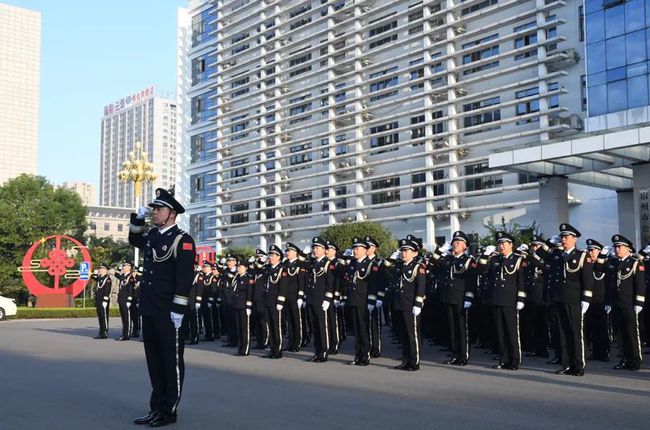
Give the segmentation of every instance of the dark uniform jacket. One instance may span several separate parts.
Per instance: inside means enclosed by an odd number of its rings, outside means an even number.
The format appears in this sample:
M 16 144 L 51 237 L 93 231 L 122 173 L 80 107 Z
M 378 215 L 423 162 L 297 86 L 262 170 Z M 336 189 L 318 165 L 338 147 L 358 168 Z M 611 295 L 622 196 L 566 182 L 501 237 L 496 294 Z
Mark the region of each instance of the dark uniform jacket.
M 642 261 L 635 256 L 631 255 L 623 260 L 616 258 L 609 260 L 608 267 L 609 271 L 606 304 L 620 308 L 631 308 L 634 306 L 644 306 L 645 302 L 645 267 Z
M 206 275 L 201 271 L 195 272 L 193 283 L 188 297 L 189 300 L 188 303 L 191 309 L 197 303 L 201 304 L 203 296 L 204 284 L 204 279 Z
M 129 236 L 129 244 L 143 250 L 144 258 L 144 270 L 140 290 L 140 311 L 143 316 L 156 317 L 169 317 L 171 311 L 182 314 L 186 312 L 188 305 L 188 296 L 192 285 L 195 256 L 195 245 L 191 236 L 183 231 L 175 225 L 163 233 L 156 226 L 145 234 L 144 227 L 144 221 L 132 214 Z
M 336 266 L 326 257 L 322 257 L 320 261 L 314 259 L 308 271 L 307 288 L 306 293 L 307 303 L 313 305 L 321 305 L 325 301 L 331 302 L 334 298 L 335 280 L 335 276 Z
M 265 277 L 264 275 L 267 264 L 258 262 L 255 262 L 252 269 L 252 276 L 254 277 L 255 283 L 253 291 L 253 302 L 259 307 L 264 306 Z
M 233 298 L 233 281 L 237 275 L 236 270 L 231 270 L 226 268 L 221 276 L 222 294 L 222 299 L 224 304 L 231 306 Z
M 136 280 L 134 273 L 124 274 L 120 273 L 115 275 L 119 282 L 119 289 L 117 297 L 118 303 L 123 304 L 131 303 L 133 299 L 134 291 Z
M 238 310 L 252 309 L 252 301 L 253 291 L 255 284 L 255 279 L 249 274 L 247 273 L 243 275 L 236 274 L 234 278 L 230 281 L 231 283 L 229 290 L 232 291 L 231 306 L 233 309 Z
M 415 306 L 422 307 L 423 305 L 426 287 L 426 267 L 415 259 L 407 264 L 399 263 L 395 266 L 395 270 L 393 280 L 394 284 L 393 293 L 393 299 L 394 309 L 398 311 L 410 311 Z
M 540 248 L 537 252 L 542 254 L 542 257 L 547 265 L 548 270 L 546 274 L 549 283 L 551 296 L 552 301 L 557 303 L 574 304 L 578 304 L 582 301 L 590 302 L 592 297 L 593 271 L 593 263 L 587 253 L 587 251 L 582 251 L 575 248 L 569 253 L 562 251 L 546 252 Z
M 108 302 L 110 298 L 111 291 L 112 285 L 112 281 L 109 275 L 100 276 L 99 274 L 93 274 L 92 279 L 96 282 L 95 289 L 95 303 L 98 307 L 104 301 Z
M 369 285 L 368 298 L 368 303 L 374 305 L 377 300 L 384 300 L 385 295 L 388 288 L 388 282 L 389 280 L 387 267 L 389 263 L 385 260 L 375 255 L 373 255 L 370 259 L 371 280 Z
M 286 298 L 291 300 L 304 299 L 304 295 L 306 282 L 306 277 L 307 273 L 305 263 L 296 258 L 296 259 L 292 261 L 286 260 L 283 264 L 284 268 L 282 276 L 286 285 L 284 295 Z
M 526 258 L 527 265 L 525 269 L 526 283 L 526 301 L 532 303 L 540 303 L 538 304 L 548 303 L 547 298 L 547 283 L 545 279 L 545 266 L 544 261 L 535 254 L 529 254 Z
M 433 258 L 429 263 L 430 269 L 432 266 L 436 277 L 436 283 L 438 298 L 441 303 L 456 305 L 462 305 L 464 301 L 472 302 L 474 298 L 477 287 L 477 278 L 478 274 L 476 262 L 472 256 L 467 254 L 462 254 L 457 257 L 451 254 L 444 256 L 440 256 L 434 253 Z
M 487 289 L 485 293 L 487 302 L 492 305 L 507 307 L 515 307 L 518 300 L 524 302 L 526 297 L 525 286 L 525 270 L 527 266 L 524 257 L 514 253 L 506 257 L 498 254 L 493 254 L 487 261 L 484 257 L 479 260 L 479 268 L 487 277 Z
M 286 282 L 283 277 L 284 269 L 283 265 L 280 263 L 274 267 L 269 264 L 265 266 L 264 275 L 265 280 L 264 301 L 264 305 L 270 307 L 274 307 L 278 304 L 284 305 L 286 298 Z
M 361 261 L 356 260 L 351 260 L 348 266 L 345 274 L 346 290 L 346 304 L 353 307 L 366 307 L 370 301 L 368 297 L 369 284 L 372 279 L 370 276 L 371 272 L 371 261 L 366 257 Z

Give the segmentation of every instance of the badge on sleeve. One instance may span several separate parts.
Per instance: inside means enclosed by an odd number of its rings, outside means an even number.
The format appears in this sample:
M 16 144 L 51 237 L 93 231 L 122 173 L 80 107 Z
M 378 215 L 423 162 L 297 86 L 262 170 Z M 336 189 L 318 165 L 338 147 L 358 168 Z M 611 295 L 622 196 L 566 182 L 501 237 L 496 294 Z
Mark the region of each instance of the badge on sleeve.
M 193 244 L 191 243 L 183 243 L 183 245 L 182 249 L 185 251 L 192 251 L 193 249 Z

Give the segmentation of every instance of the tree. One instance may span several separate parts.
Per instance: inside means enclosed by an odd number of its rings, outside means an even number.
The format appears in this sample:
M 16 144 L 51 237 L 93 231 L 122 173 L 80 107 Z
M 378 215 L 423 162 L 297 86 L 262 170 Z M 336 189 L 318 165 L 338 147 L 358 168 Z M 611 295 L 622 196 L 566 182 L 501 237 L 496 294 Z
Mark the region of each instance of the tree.
M 256 253 L 256 249 L 249 246 L 232 246 L 234 247 L 225 248 L 223 251 L 223 256 L 228 255 L 226 254 L 231 254 L 236 257 L 241 261 L 243 260 L 247 260 L 250 256 L 254 256 Z
M 534 234 L 539 234 L 539 227 L 534 220 L 532 226 L 524 227 L 517 223 L 511 222 L 506 223 L 505 218 L 502 217 L 500 225 L 496 225 L 490 221 L 487 226 L 488 232 L 486 235 L 480 237 L 479 241 L 481 246 L 484 247 L 495 243 L 495 234 L 499 231 L 505 231 L 514 237 L 514 246 L 516 247 L 521 244 L 529 244 Z
M 27 291 L 17 267 L 21 266 L 23 257 L 31 245 L 37 240 L 50 235 L 68 235 L 83 242 L 83 234 L 86 229 L 86 210 L 77 194 L 73 191 L 63 188 L 56 188 L 43 177 L 24 174 L 6 182 L 0 189 L 0 248 L 0 293 L 23 300 L 27 297 Z
M 126 261 L 133 262 L 134 256 L 134 249 L 127 243 L 123 241 L 116 241 L 110 237 L 99 238 L 94 235 L 89 235 L 86 240 L 86 246 L 88 247 L 94 266 L 103 263 L 113 266 L 117 266 Z
M 364 237 L 368 235 L 372 237 L 381 244 L 377 254 L 385 257 L 390 256 L 395 250 L 397 246 L 397 242 L 390 231 L 380 224 L 375 222 L 353 222 L 333 225 L 326 228 L 321 232 L 320 236 L 327 240 L 330 240 L 337 244 L 342 251 L 351 246 L 354 237 Z

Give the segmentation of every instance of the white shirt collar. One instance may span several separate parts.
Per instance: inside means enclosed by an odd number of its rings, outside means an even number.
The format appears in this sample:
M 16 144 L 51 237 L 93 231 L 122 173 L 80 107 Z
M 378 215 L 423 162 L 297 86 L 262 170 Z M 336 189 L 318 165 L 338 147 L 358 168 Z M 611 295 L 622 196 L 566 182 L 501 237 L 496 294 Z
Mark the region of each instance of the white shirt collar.
M 575 248 L 574 246 L 573 248 L 572 248 L 568 250 L 564 250 L 565 253 L 568 254 L 572 253 Z
M 368 256 L 365 256 L 359 259 L 356 260 L 360 263 L 364 261 L 367 257 Z
M 165 229 L 160 229 L 160 234 L 163 234 L 175 226 L 177 225 L 175 224 L 173 224 L 169 226 L 164 228 Z

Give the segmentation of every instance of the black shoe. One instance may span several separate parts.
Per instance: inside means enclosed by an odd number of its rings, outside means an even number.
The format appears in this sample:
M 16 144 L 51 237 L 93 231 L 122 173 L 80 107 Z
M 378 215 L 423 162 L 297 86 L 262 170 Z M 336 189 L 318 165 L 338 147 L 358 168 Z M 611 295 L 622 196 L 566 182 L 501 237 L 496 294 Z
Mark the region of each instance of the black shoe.
M 195 345 L 199 343 L 198 340 L 193 340 L 189 342 L 188 345 Z
M 527 352 L 526 354 L 525 352 L 525 357 L 536 357 L 540 355 L 535 352 Z
M 150 411 L 147 415 L 134 419 L 134 424 L 139 425 L 149 424 L 152 421 L 157 417 L 158 413 L 158 411 Z
M 465 366 L 469 363 L 468 362 L 467 360 L 457 360 L 457 362 L 452 364 L 459 366 Z
M 393 369 L 400 370 L 404 370 L 407 366 L 408 368 L 408 363 L 406 362 L 402 362 L 401 364 L 393 367 Z
M 554 357 L 553 359 L 546 361 L 546 364 L 552 364 L 550 365 L 560 364 L 560 360 L 561 361 L 558 357 Z
M 358 365 L 359 361 L 356 359 L 347 363 L 350 365 Z
M 570 367 L 566 367 L 562 369 L 556 371 L 555 374 L 560 375 L 569 375 L 573 374 L 574 371 L 575 370 Z
M 631 371 L 636 371 L 640 370 L 640 364 L 631 364 L 629 365 L 628 365 L 627 369 Z
M 572 370 L 571 375 L 576 376 L 584 376 L 584 369 L 573 369 L 573 372 Z
M 517 364 L 512 363 L 509 365 L 504 367 L 504 369 L 516 371 L 519 368 Z
M 253 348 L 256 350 L 262 350 L 266 349 L 266 346 L 264 345 L 257 345 Z
M 129 337 L 121 336 L 115 339 L 117 341 L 124 341 L 129 340 Z
M 328 361 L 328 358 L 326 354 L 324 354 L 320 356 L 314 361 L 318 363 L 323 363 Z
M 507 363 L 501 363 L 501 362 L 496 365 L 493 366 L 494 369 L 505 369 L 509 368 L 510 365 Z
M 370 355 L 371 358 L 380 358 L 381 356 L 382 355 L 378 352 L 371 352 Z
M 235 354 L 238 356 L 248 356 L 249 354 L 242 351 L 239 351 Z
M 357 365 L 360 366 L 368 366 L 369 364 L 369 360 L 361 360 L 357 362 Z
M 461 360 L 459 360 L 456 358 L 451 358 L 451 359 L 444 361 L 443 364 L 451 365 L 455 365 Z
M 622 360 L 616 365 L 612 368 L 618 370 L 623 369 L 628 369 L 629 367 L 628 363 Z
M 408 366 L 408 367 L 403 370 L 412 371 L 418 371 L 420 368 L 419 364 L 415 364 L 415 365 Z
M 283 356 L 281 352 L 278 352 L 273 354 L 268 358 L 275 359 L 281 359 Z
M 150 427 L 160 427 L 168 425 L 174 423 L 176 423 L 176 416 L 171 414 L 165 413 L 160 413 L 158 414 L 157 414 L 155 419 L 154 419 L 149 423 Z
M 305 361 L 310 362 L 317 362 L 320 356 L 318 355 L 320 354 L 315 354 L 311 357 L 306 359 Z
M 137 332 L 133 332 L 135 333 L 132 333 L 130 337 L 133 338 L 139 338 L 139 333 Z
M 98 335 L 93 338 L 96 339 L 107 339 L 108 337 L 108 335 L 106 334 L 98 334 Z

